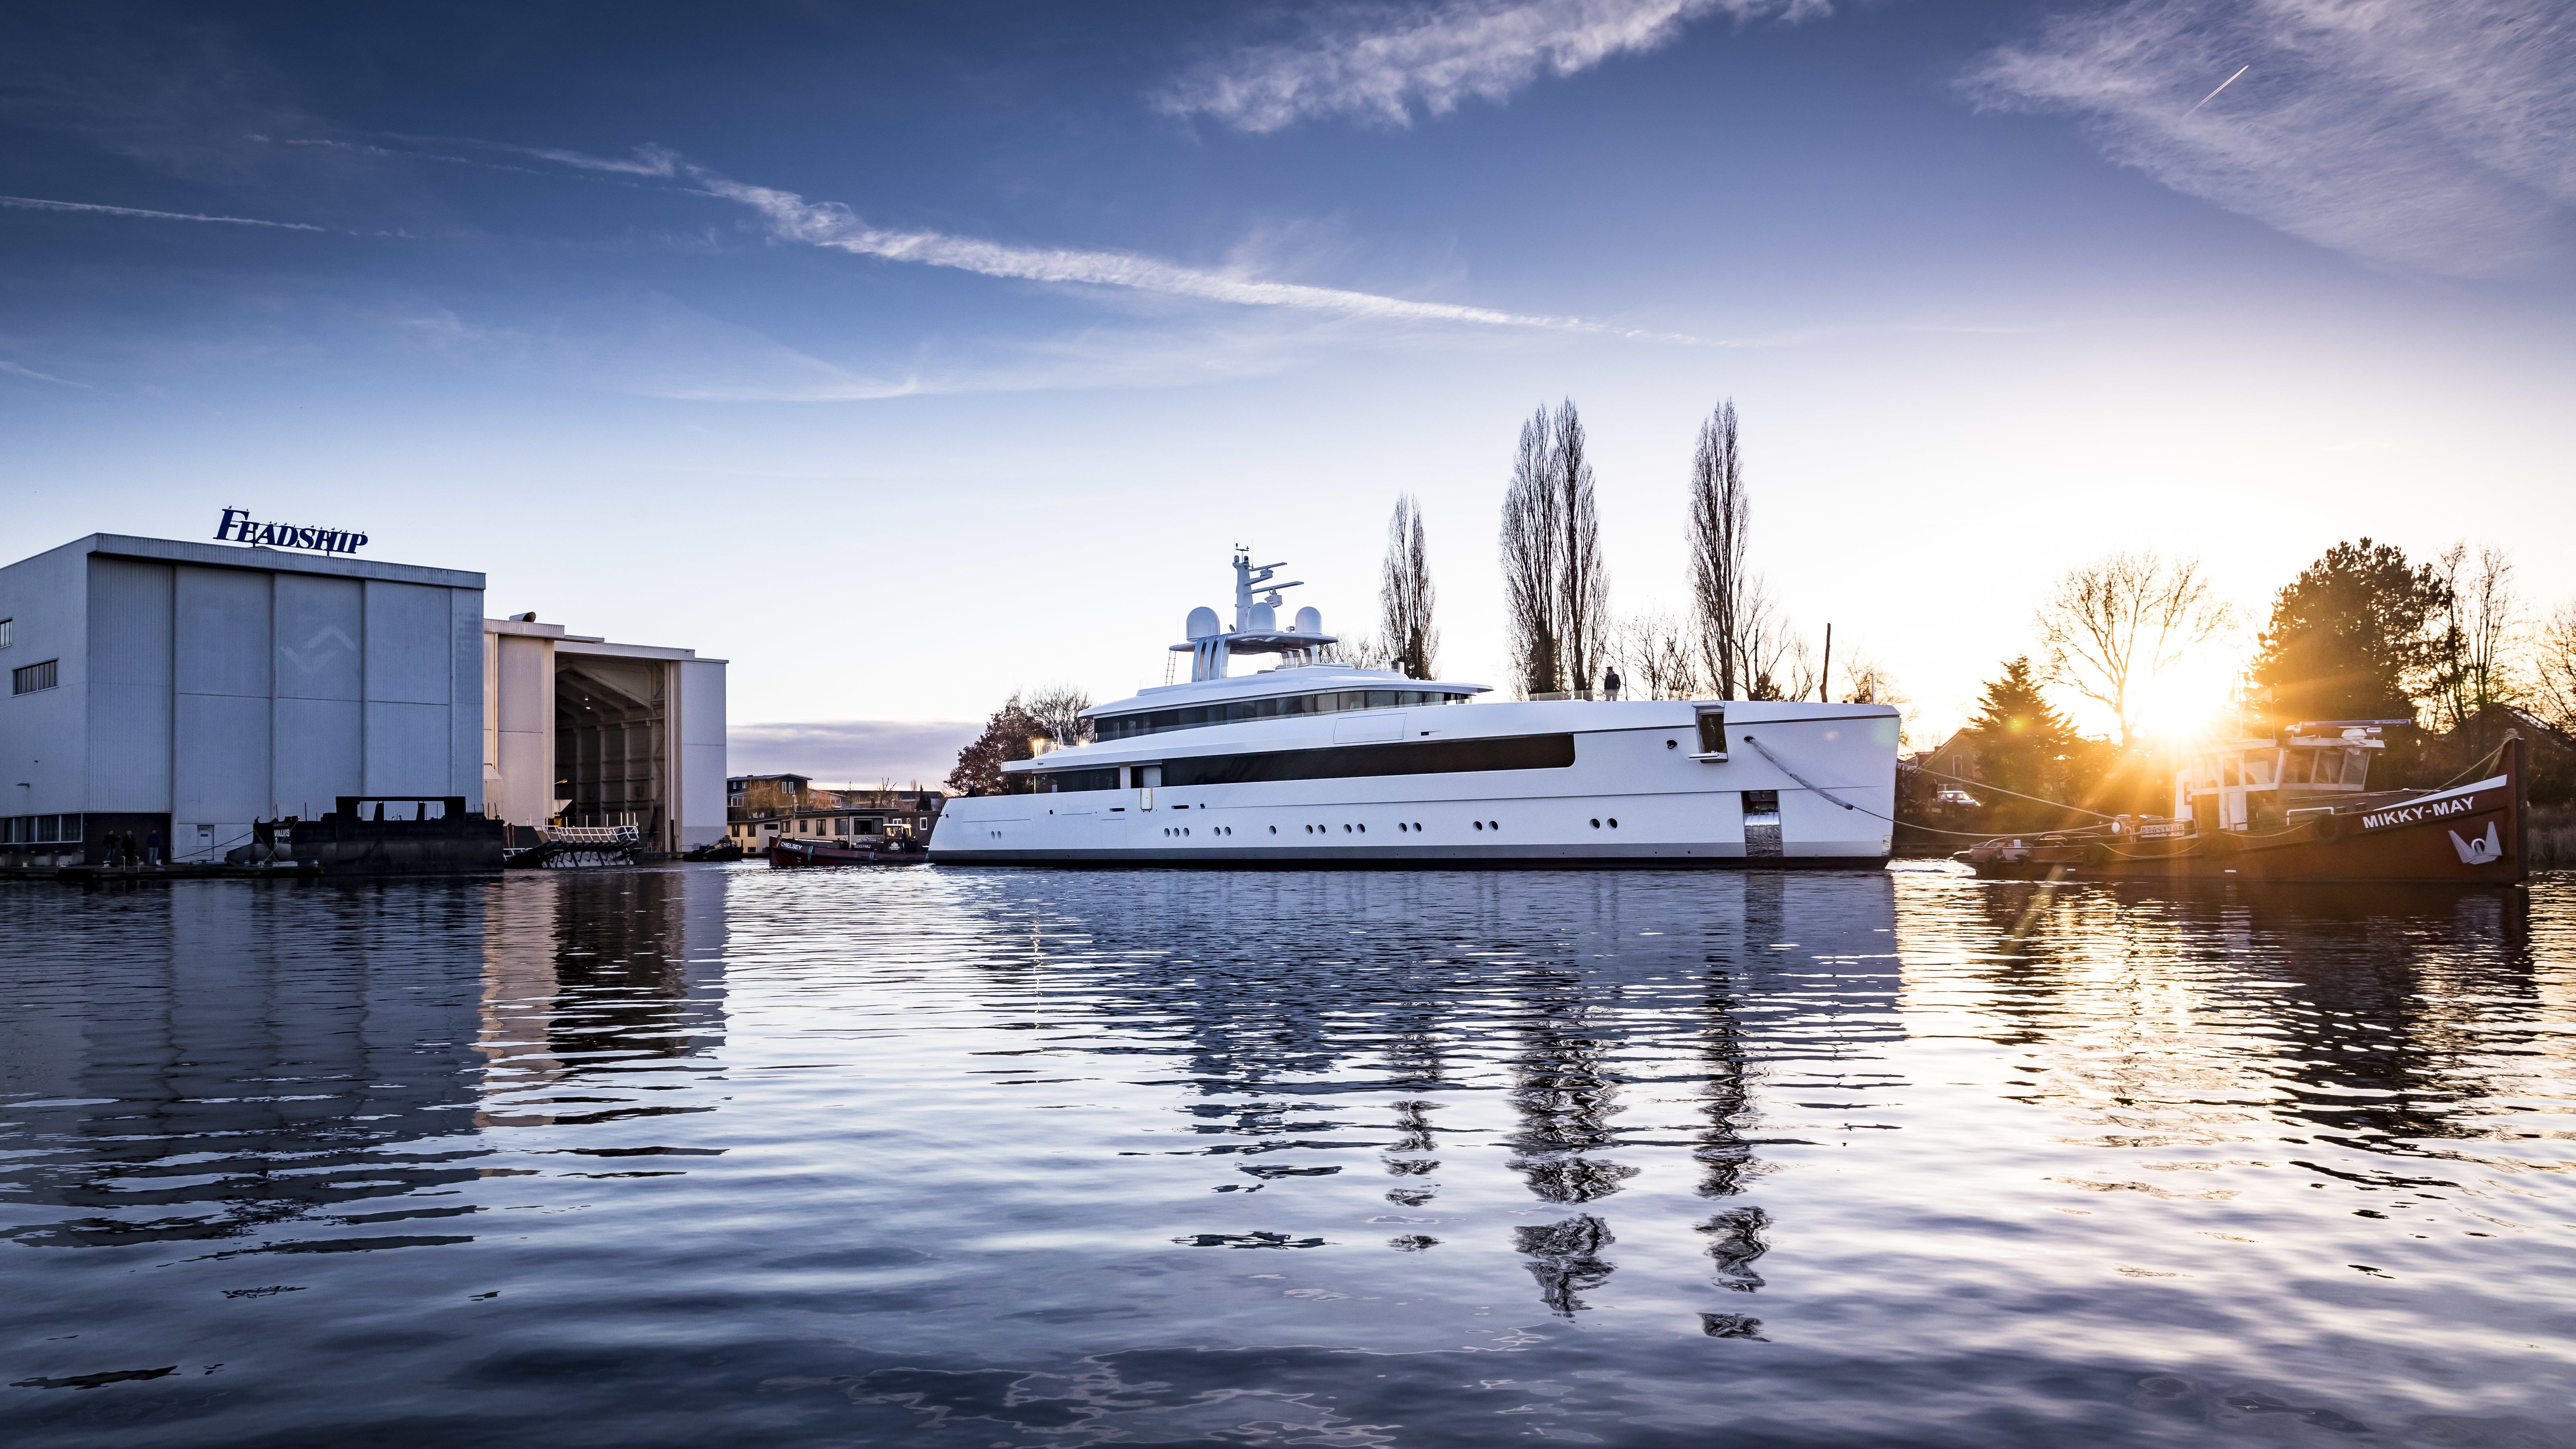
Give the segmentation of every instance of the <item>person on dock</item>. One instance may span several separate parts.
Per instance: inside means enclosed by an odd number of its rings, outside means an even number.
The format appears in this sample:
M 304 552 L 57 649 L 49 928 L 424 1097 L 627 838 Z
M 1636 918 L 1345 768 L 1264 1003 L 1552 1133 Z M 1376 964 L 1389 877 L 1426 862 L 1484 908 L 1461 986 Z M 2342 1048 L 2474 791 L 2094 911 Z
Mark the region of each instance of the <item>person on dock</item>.
M 161 840 L 157 829 L 148 833 L 146 845 L 146 864 L 152 868 L 157 869 L 161 862 Z

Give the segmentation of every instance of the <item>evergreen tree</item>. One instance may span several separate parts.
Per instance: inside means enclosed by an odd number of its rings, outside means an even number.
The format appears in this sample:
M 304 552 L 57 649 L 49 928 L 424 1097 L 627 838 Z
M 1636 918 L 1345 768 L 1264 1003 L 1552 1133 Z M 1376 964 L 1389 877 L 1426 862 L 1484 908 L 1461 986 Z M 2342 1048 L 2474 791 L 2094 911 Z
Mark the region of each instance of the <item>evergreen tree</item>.
M 2067 783 L 2065 757 L 2081 743 L 2075 728 L 2046 701 L 2027 655 L 2005 662 L 2001 676 L 1986 683 L 1979 713 L 1969 723 L 1977 744 L 1979 777 L 2003 789 L 2041 798 L 2058 798 Z
M 2251 673 L 2257 683 L 2271 687 L 2273 715 L 2281 721 L 2363 718 L 2414 719 L 2418 683 L 2439 652 L 2433 625 L 2447 615 L 2453 593 L 2431 564 L 2410 567 L 2401 549 L 2364 539 L 2338 544 L 2278 594 Z
M 972 794 L 1021 793 L 1026 787 L 1025 776 L 1006 776 L 1001 767 L 1004 763 L 1035 758 L 1035 739 L 1048 733 L 1048 726 L 1027 710 L 1017 692 L 991 717 L 983 734 L 961 751 L 955 768 L 945 781 L 951 790 Z

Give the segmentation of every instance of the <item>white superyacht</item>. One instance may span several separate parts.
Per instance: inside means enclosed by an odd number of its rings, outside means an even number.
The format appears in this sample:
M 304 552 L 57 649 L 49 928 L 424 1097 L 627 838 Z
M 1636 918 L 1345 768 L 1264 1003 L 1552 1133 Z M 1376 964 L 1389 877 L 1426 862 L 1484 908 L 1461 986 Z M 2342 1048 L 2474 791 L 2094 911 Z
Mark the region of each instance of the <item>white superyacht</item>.
M 1187 619 L 1191 678 L 1085 711 L 1095 739 L 1007 764 L 1008 790 L 947 801 L 928 846 L 932 862 L 1231 866 L 1712 867 L 1878 866 L 1890 856 L 1898 717 L 1889 705 L 1798 702 L 1546 700 L 1465 705 L 1488 686 L 1416 680 L 1321 658 L 1330 644 L 1317 609 L 1299 608 L 1289 629 L 1279 629 L 1277 569 L 1237 552 L 1234 628 L 1202 606 Z M 1277 655 L 1277 667 L 1232 677 L 1227 666 L 1238 655 Z

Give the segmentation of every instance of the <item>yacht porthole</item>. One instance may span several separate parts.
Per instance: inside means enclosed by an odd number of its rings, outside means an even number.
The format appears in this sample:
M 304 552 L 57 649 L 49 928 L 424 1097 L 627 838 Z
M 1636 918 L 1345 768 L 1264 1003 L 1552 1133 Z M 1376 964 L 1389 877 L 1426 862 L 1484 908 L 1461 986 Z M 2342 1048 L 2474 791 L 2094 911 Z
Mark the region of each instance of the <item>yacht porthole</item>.
M 1614 816 L 1608 820 L 1609 827 L 1615 829 L 1619 827 L 1619 823 Z
M 1673 749 L 1677 749 L 1678 744 L 1678 740 L 1667 740 L 1667 746 L 1668 750 Z
M 1471 822 L 1474 829 L 1480 831 L 1484 829 L 1483 822 Z
M 1601 828 L 1601 820 L 1597 818 L 1592 818 L 1589 822 L 1591 828 L 1597 829 Z
M 1421 832 L 1424 828 L 1421 822 L 1413 822 L 1413 828 L 1415 832 Z
M 1269 833 L 1275 834 L 1279 832 L 1277 826 L 1273 826 L 1269 828 Z
M 1358 833 L 1365 833 L 1366 828 L 1365 824 L 1361 824 L 1357 827 Z
M 1487 828 L 1493 830 L 1499 830 L 1499 821 L 1487 821 Z

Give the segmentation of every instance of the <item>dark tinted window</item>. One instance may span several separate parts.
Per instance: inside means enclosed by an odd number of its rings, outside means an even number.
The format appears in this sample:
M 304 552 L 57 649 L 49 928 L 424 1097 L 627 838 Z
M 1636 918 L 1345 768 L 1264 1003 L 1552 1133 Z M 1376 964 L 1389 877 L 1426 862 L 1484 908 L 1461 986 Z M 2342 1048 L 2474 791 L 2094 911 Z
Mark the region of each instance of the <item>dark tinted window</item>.
M 1727 754 L 1727 742 L 1724 717 L 1720 711 L 1703 711 L 1698 715 L 1699 752 L 1705 754 Z
M 1111 790 L 1119 789 L 1119 770 L 1115 767 L 1084 770 L 1048 772 L 1037 776 L 1039 792 L 1077 792 Z
M 1172 730 L 1251 720 L 1365 709 L 1461 703 L 1469 696 L 1441 691 L 1416 690 L 1367 690 L 1280 697 L 1095 718 L 1095 738 L 1103 742 L 1138 737 Z
M 1432 741 L 1203 757 L 1162 762 L 1165 786 L 1253 783 L 1317 779 L 1569 767 L 1575 762 L 1573 735 L 1556 734 L 1479 740 Z

